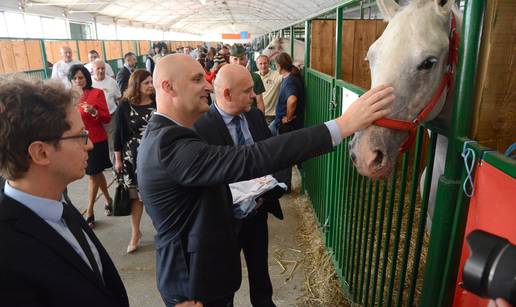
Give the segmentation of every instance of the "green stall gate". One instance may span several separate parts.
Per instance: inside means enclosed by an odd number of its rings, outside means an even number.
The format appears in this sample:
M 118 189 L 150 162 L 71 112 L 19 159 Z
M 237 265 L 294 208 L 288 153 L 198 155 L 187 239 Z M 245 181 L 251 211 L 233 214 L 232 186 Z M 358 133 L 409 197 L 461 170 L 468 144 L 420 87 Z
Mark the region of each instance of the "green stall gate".
M 387 179 L 382 181 L 369 179 L 359 175 L 349 159 L 348 144 L 351 138 L 347 138 L 332 153 L 312 159 L 303 164 L 302 175 L 303 190 L 308 195 L 319 223 L 328 252 L 331 254 L 338 278 L 348 299 L 355 304 L 366 306 L 451 306 L 460 257 L 469 200 L 462 191 L 462 183 L 467 176 L 461 154 L 471 123 L 473 92 L 485 4 L 485 0 L 468 0 L 465 4 L 460 53 L 460 63 L 457 69 L 454 96 L 454 108 L 450 127 L 446 128 L 434 123 L 429 123 L 418 129 L 415 146 L 399 158 L 394 173 Z M 340 76 L 342 24 L 343 10 L 359 5 L 361 1 L 348 1 L 336 8 L 336 48 L 335 75 L 330 76 L 310 68 L 310 20 L 305 22 L 305 42 L 306 46 L 304 75 L 306 91 L 305 125 L 309 126 L 336 118 L 342 110 L 341 99 L 342 87 L 361 95 L 364 90 L 334 77 Z M 440 177 L 436 198 L 436 205 L 430 234 L 425 232 L 429 195 L 437 138 L 439 134 L 447 136 L 449 141 L 444 175 Z M 499 153 L 489 152 L 488 156 L 492 164 L 513 177 L 516 170 L 516 163 Z M 487 148 L 473 144 L 468 144 L 480 157 Z M 427 170 L 422 192 L 419 187 L 419 179 L 424 166 Z M 429 143 L 423 147 L 423 139 L 428 130 L 430 134 Z M 270 41 L 270 34 L 263 37 L 264 44 Z

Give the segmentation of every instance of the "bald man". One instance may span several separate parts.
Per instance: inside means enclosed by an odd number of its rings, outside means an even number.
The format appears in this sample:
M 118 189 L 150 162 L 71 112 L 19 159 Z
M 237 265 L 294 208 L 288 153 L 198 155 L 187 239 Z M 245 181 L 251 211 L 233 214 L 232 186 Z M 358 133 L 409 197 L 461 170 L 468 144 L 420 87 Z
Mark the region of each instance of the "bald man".
M 50 78 L 60 80 L 66 87 L 70 88 L 71 84 L 68 78 L 68 72 L 71 66 L 77 64 L 82 64 L 82 63 L 73 59 L 73 53 L 70 47 L 66 46 L 62 46 L 60 49 L 61 60 L 56 63 L 52 66 L 52 74 Z
M 210 106 L 210 111 L 206 113 L 195 123 L 194 128 L 199 135 L 211 145 L 228 145 L 251 144 L 272 137 L 263 113 L 251 104 L 256 95 L 253 90 L 253 85 L 248 78 L 239 78 L 239 69 L 232 69 L 226 68 L 215 78 L 214 89 L 217 101 Z M 283 214 L 278 199 L 282 194 L 280 188 L 263 196 L 259 206 L 250 212 L 237 209 L 233 212 L 238 231 L 238 243 L 244 254 L 247 268 L 250 288 L 250 298 L 252 306 L 269 307 L 275 307 L 272 298 L 273 290 L 268 268 L 268 227 L 267 222 L 268 212 L 283 220 Z M 238 137 L 238 130 L 242 131 L 242 138 Z M 280 182 L 280 178 L 276 177 Z
M 213 87 L 204 79 L 204 71 L 200 64 L 188 55 L 178 54 L 164 57 L 156 66 L 153 77 L 156 90 L 157 111 L 149 121 L 140 144 L 137 164 L 139 188 L 146 209 L 156 229 L 157 269 L 157 284 L 166 306 L 202 305 L 207 307 L 232 306 L 233 296 L 241 284 L 241 270 L 239 249 L 232 216 L 232 199 L 228 184 L 234 182 L 257 178 L 310 158 L 330 151 L 346 137 L 388 114 L 390 104 L 394 99 L 392 88 L 380 87 L 367 92 L 340 117 L 329 122 L 264 140 L 251 145 L 225 146 L 208 145 L 191 128 L 199 117 L 209 110 L 208 96 Z M 227 65 L 221 68 L 219 83 L 240 79 L 245 80 L 246 92 L 252 98 L 252 78 L 244 67 L 236 65 Z M 224 76 L 232 77 L 224 81 Z

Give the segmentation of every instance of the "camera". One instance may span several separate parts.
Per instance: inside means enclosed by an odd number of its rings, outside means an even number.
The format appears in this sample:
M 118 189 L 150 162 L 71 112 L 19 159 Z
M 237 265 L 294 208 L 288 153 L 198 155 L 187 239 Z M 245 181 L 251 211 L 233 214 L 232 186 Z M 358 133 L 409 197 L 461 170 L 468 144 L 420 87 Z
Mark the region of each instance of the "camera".
M 508 301 L 511 305 L 516 306 L 516 245 L 511 244 L 507 239 L 497 236 L 481 230 L 475 230 L 470 233 L 467 238 L 467 243 L 470 253 L 470 255 L 465 264 L 463 270 L 463 287 L 467 290 L 479 296 L 493 299 L 502 298 Z

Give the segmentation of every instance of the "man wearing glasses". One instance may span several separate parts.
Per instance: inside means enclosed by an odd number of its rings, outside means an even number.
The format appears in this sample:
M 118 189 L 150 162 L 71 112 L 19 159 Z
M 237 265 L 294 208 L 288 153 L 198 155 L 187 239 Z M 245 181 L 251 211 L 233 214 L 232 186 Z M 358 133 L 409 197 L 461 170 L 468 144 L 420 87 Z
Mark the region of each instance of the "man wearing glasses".
M 68 184 L 84 176 L 88 156 L 87 151 L 93 148 L 79 114 L 74 105 L 79 97 L 76 93 L 55 82 L 31 81 L 20 79 L 0 79 L 0 174 L 7 179 L 4 189 L 0 191 L 0 230 L 3 246 L 0 250 L 0 304 L 7 306 L 128 306 L 128 298 L 123 284 L 114 265 L 106 251 L 75 208 L 64 200 L 63 192 Z

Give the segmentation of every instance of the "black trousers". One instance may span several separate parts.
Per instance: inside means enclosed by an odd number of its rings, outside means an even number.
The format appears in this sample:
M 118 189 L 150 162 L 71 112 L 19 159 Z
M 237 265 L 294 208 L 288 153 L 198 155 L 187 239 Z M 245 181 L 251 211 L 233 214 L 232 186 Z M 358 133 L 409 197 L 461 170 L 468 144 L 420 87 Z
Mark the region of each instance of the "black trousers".
M 250 299 L 253 307 L 275 307 L 272 298 L 273 291 L 268 269 L 268 229 L 267 220 L 268 214 L 263 208 L 259 208 L 257 214 L 251 218 L 243 219 L 238 236 L 240 247 L 243 251 L 247 266 L 250 289 Z

